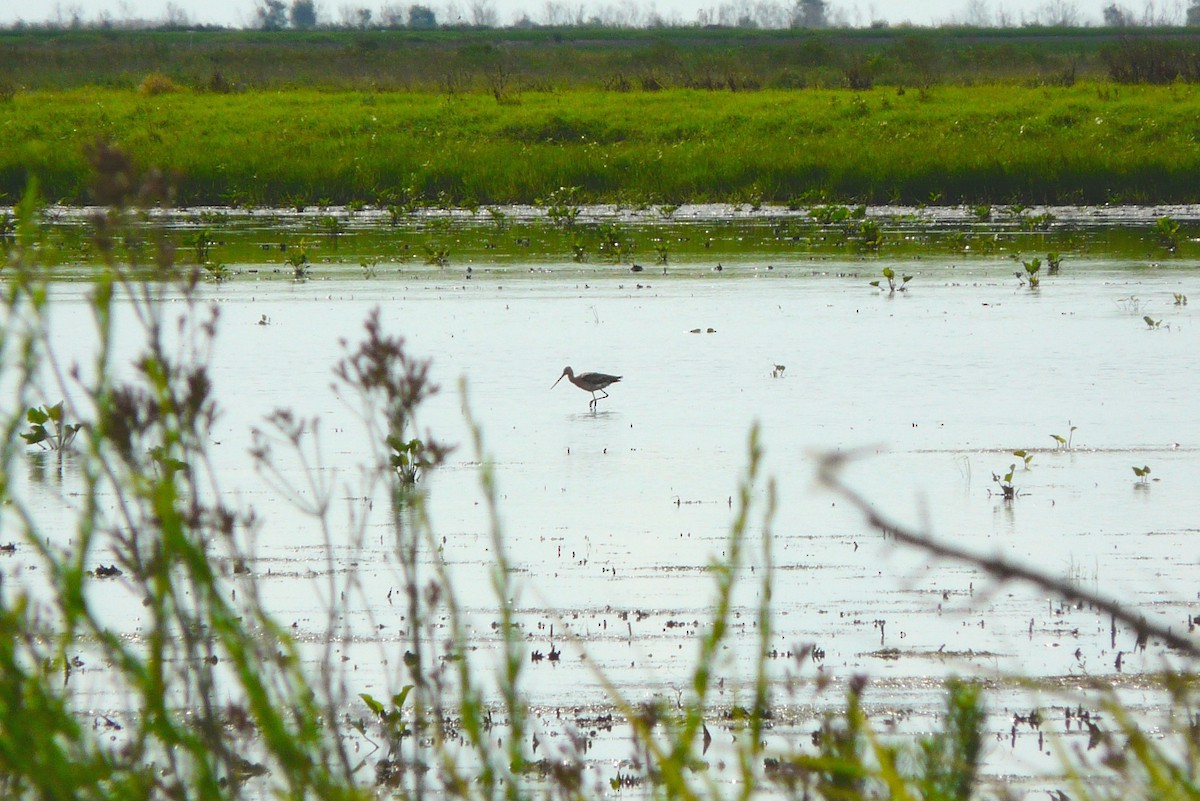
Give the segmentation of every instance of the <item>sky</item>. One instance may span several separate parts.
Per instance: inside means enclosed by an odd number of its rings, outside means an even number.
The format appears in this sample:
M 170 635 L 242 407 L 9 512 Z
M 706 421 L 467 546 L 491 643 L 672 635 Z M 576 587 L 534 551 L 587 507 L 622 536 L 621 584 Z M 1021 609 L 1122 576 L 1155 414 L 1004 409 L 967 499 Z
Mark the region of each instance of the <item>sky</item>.
M 498 24 L 507 25 L 526 14 L 533 22 L 546 22 L 551 11 L 584 7 L 585 16 L 615 14 L 617 18 L 646 17 L 651 9 L 666 20 L 693 24 L 702 10 L 708 10 L 711 21 L 717 21 L 721 7 L 743 9 L 766 5 L 791 5 L 788 0 L 549 0 L 315 0 L 321 22 L 337 22 L 351 18 L 355 8 L 372 10 L 377 20 L 383 8 L 406 8 L 416 2 L 438 11 L 438 21 L 453 22 L 455 17 L 469 17 L 472 4 L 483 4 L 495 11 Z M 977 23 L 1019 25 L 1058 12 L 1074 13 L 1080 24 L 1100 24 L 1102 9 L 1114 0 L 828 0 L 834 21 L 860 27 L 879 19 L 893 25 L 908 23 L 924 26 L 972 22 Z M 8 26 L 18 21 L 69 23 L 75 16 L 88 23 L 110 20 L 186 21 L 195 24 L 210 24 L 252 28 L 259 0 L 0 0 L 0 25 Z M 1167 21 L 1183 19 L 1184 0 L 1115 0 L 1141 18 L 1148 12 Z

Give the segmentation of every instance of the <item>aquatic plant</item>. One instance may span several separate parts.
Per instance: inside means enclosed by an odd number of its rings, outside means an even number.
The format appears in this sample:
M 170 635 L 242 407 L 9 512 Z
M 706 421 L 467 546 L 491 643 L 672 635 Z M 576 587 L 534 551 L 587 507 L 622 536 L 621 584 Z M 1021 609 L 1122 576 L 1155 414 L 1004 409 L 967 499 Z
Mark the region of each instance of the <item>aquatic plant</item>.
M 1048 274 L 1052 276 L 1058 275 L 1061 267 L 1062 258 L 1060 254 L 1056 252 L 1049 252 L 1047 255 L 1047 260 Z
M 1030 289 L 1037 289 L 1040 285 L 1040 277 L 1041 261 L 1038 257 L 1031 260 L 1022 262 L 1025 272 L 1024 276 L 1020 273 L 1015 274 L 1022 283 L 1027 281 Z
M 844 224 L 856 219 L 862 219 L 865 215 L 865 207 L 852 208 L 842 205 L 823 205 L 811 208 L 808 213 L 818 224 L 825 225 Z
M 207 261 L 200 266 L 203 272 L 203 277 L 208 280 L 218 283 L 231 279 L 235 272 L 223 264 Z
M 206 228 L 202 228 L 191 238 L 190 243 L 195 251 L 197 264 L 204 265 L 209 261 L 211 253 L 211 249 L 214 244 L 210 230 Z
M 425 251 L 425 260 L 426 264 L 442 267 L 448 266 L 450 259 L 450 252 L 449 247 L 443 244 L 435 242 L 427 242 L 424 247 Z
M 61 401 L 51 406 L 29 407 L 26 411 L 26 419 L 30 426 L 29 431 L 19 434 L 28 445 L 34 445 L 61 453 L 70 447 L 82 427 L 82 423 L 67 423 L 64 418 L 64 402 Z
M 323 215 L 318 222 L 322 232 L 331 239 L 334 248 L 336 249 L 338 244 L 339 238 L 346 230 L 345 226 L 338 217 L 331 215 Z
M 1168 215 L 1165 215 L 1156 219 L 1154 227 L 1154 232 L 1159 241 L 1163 246 L 1172 251 L 1176 249 L 1178 245 L 1180 232 L 1180 224 Z
M 898 291 L 903 292 L 907 290 L 907 284 L 914 277 L 911 275 L 901 275 L 899 284 L 896 283 L 896 272 L 890 267 L 885 267 L 882 271 L 883 278 L 887 281 L 889 294 L 893 294 Z M 882 289 L 881 280 L 874 280 L 868 283 L 877 288 Z
M 292 271 L 293 279 L 298 281 L 305 279 L 309 276 L 310 268 L 310 263 L 307 244 L 302 241 L 297 245 L 286 249 L 285 263 L 291 267 Z
M 881 228 L 878 223 L 872 220 L 863 220 L 852 228 L 852 234 L 856 237 L 856 241 L 865 249 L 872 250 L 878 250 L 882 243 L 883 237 Z
M 546 208 L 547 217 L 553 222 L 564 227 L 570 228 L 574 225 L 581 211 L 579 197 L 582 187 L 576 186 L 559 187 L 551 192 L 544 198 L 538 200 L 538 204 Z
M 1031 231 L 1048 230 L 1056 218 L 1051 212 L 1044 212 L 1040 214 L 1026 215 L 1021 215 L 1019 219 L 1022 230 Z
M 1011 501 L 1018 497 L 1020 493 L 1014 482 L 1014 477 L 1016 466 L 1014 462 L 1010 467 L 1006 473 L 1000 474 L 993 471 L 992 476 L 993 482 L 998 485 L 1002 497 L 1004 501 Z
M 1151 468 L 1145 465 L 1141 467 L 1135 466 L 1131 467 L 1135 475 L 1138 479 L 1138 483 L 1144 485 L 1148 483 L 1151 472 Z
M 1051 434 L 1050 437 L 1056 442 L 1056 449 L 1061 450 L 1072 450 L 1073 436 L 1078 427 L 1069 424 L 1068 436 L 1064 437 L 1058 434 Z

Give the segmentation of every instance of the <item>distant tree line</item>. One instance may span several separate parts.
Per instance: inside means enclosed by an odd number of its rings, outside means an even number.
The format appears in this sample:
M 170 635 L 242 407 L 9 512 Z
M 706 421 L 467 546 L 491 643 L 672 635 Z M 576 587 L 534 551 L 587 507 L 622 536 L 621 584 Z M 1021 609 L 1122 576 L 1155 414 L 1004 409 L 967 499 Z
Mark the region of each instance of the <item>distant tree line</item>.
M 887 27 L 898 24 L 905 29 L 916 26 L 848 13 L 825 0 L 721 0 L 715 5 L 700 9 L 691 20 L 647 9 L 632 0 L 597 0 L 595 7 L 576 0 L 546 0 L 536 19 L 526 14 L 503 23 L 494 0 L 439 0 L 438 5 L 388 2 L 374 9 L 350 0 L 328 0 L 341 3 L 335 8 L 327 8 L 318 0 L 257 0 L 247 27 L 268 31 L 328 29 L 397 29 L 430 30 L 442 27 L 512 28 L 561 27 L 655 28 L 660 27 L 724 27 L 753 29 Z M 936 27 L 961 26 L 982 28 L 1043 27 L 1083 27 L 1090 24 L 1076 0 L 1046 0 L 1031 12 L 1015 16 L 1002 6 L 992 7 L 989 0 L 966 0 L 961 11 Z M 9 29 L 192 29 L 222 27 L 193 23 L 180 5 L 168 1 L 164 17 L 152 20 L 139 18 L 114 19 L 105 12 L 94 20 L 85 20 L 79 9 L 56 4 L 53 17 L 37 23 L 19 19 Z M 1140 10 L 1118 0 L 1111 0 L 1099 8 L 1102 25 L 1114 28 L 1161 27 L 1177 25 L 1200 26 L 1200 0 L 1189 0 L 1191 5 L 1145 0 Z
M 436 29 L 440 24 L 489 28 L 500 27 L 499 14 L 493 0 L 469 0 L 465 7 L 453 3 L 444 9 L 441 21 L 436 11 L 428 5 L 384 5 L 377 13 L 364 6 L 339 5 L 336 19 L 325 16 L 315 0 L 292 0 L 290 6 L 282 0 L 259 0 L 254 12 L 254 27 L 268 31 L 285 29 L 308 30 L 320 27 L 359 29 L 381 28 Z M 694 24 L 750 28 L 826 28 L 833 24 L 848 25 L 848 20 L 832 16 L 828 0 L 793 0 L 791 5 L 761 0 L 754 3 L 725 2 L 714 8 L 700 10 Z M 654 12 L 643 13 L 637 6 L 630 4 L 600 8 L 590 14 L 582 4 L 571 5 L 552 0 L 545 4 L 542 21 L 536 21 L 525 14 L 511 23 L 514 28 L 528 28 L 543 25 L 550 27 L 655 27 L 685 24 L 680 20 L 666 18 Z

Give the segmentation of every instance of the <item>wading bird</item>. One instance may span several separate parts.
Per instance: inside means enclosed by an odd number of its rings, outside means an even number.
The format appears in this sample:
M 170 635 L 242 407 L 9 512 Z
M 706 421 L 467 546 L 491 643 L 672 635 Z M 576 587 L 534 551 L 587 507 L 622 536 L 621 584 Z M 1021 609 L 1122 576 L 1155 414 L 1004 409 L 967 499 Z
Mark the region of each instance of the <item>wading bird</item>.
M 552 390 L 565 377 L 577 387 L 592 394 L 592 399 L 589 404 L 589 409 L 595 409 L 599 399 L 607 398 L 608 394 L 604 391 L 606 387 L 621 380 L 621 376 L 616 376 L 594 372 L 583 373 L 577 376 L 570 366 L 564 368 L 562 373 L 552 386 Z M 603 393 L 600 398 L 595 397 L 597 392 Z

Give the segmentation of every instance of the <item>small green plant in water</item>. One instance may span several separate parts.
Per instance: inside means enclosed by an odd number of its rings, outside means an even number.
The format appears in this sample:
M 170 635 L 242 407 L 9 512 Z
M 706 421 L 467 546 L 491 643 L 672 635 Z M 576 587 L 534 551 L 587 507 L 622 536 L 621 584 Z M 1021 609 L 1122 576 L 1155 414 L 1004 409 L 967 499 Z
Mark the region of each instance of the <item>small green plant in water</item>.
M 634 242 L 626 238 L 621 228 L 613 223 L 605 223 L 599 227 L 600 242 L 599 250 L 615 263 L 620 263 L 625 256 L 634 253 Z
M 29 445 L 37 445 L 44 449 L 61 452 L 69 448 L 83 424 L 69 424 L 64 422 L 63 401 L 51 406 L 31 407 L 26 410 L 26 419 L 30 424 L 30 430 L 20 435 Z
M 508 227 L 509 215 L 505 212 L 499 209 L 490 206 L 487 211 L 492 223 L 498 231 L 503 231 Z
M 293 278 L 298 281 L 308 277 L 310 265 L 307 246 L 303 243 L 296 247 L 289 249 L 285 258 L 285 262 L 293 269 Z
M 206 227 L 197 232 L 190 242 L 196 253 L 197 264 L 203 265 L 207 263 L 210 258 L 211 248 L 214 243 L 211 238 L 211 233 Z
M 409 694 L 413 690 L 413 685 L 405 685 L 398 694 L 393 695 L 390 708 L 369 694 L 363 693 L 359 696 L 371 712 L 378 720 L 383 737 L 388 746 L 387 760 L 392 763 L 400 753 L 403 739 L 412 735 L 403 707 Z M 365 737 L 371 737 L 364 722 L 360 721 L 352 725 Z
M 993 472 L 992 476 L 993 480 L 999 487 L 1004 501 L 1011 501 L 1018 497 L 1020 493 L 1013 480 L 1016 468 L 1015 462 L 1010 467 L 1007 473 L 1003 475 Z
M 363 277 L 367 279 L 375 278 L 377 274 L 376 269 L 380 259 L 373 257 L 366 257 L 360 260 L 360 267 L 363 273 Z
M 1165 215 L 1157 219 L 1153 229 L 1156 236 L 1160 243 L 1169 250 L 1175 250 L 1178 244 L 1180 229 L 1180 224 L 1168 215 Z
M 320 226 L 323 233 L 331 238 L 334 248 L 336 248 L 341 235 L 345 233 L 346 229 L 344 225 L 336 216 L 330 215 L 326 215 L 320 218 Z
M 539 200 L 539 205 L 545 206 L 547 210 L 547 217 L 554 223 L 563 227 L 569 228 L 573 227 L 581 211 L 578 201 L 580 187 L 576 186 L 561 187 L 551 192 L 546 198 Z
M 1076 426 L 1070 425 L 1068 434 L 1065 438 L 1058 434 L 1050 434 L 1051 438 L 1055 440 L 1057 449 L 1062 450 L 1071 450 L 1072 448 L 1073 432 L 1078 429 Z
M 912 279 L 913 275 L 901 275 L 899 284 L 897 284 L 895 271 L 889 267 L 885 267 L 882 271 L 882 275 L 887 282 L 889 294 L 898 291 L 906 291 L 908 282 Z M 870 282 L 871 286 L 882 289 L 881 280 L 875 280 Z
M 1030 470 L 1030 465 L 1034 457 L 1034 454 L 1024 449 L 1021 449 L 1013 451 L 1013 455 L 1023 460 L 1023 466 L 1025 470 Z
M 1062 259 L 1060 254 L 1056 252 L 1051 252 L 1047 254 L 1047 271 L 1049 275 L 1054 276 L 1058 275 L 1060 270 Z
M 872 220 L 863 220 L 854 227 L 853 233 L 862 247 L 869 250 L 878 250 L 882 243 L 882 232 L 880 226 Z
M 1023 261 L 1025 276 L 1017 272 L 1017 278 L 1023 281 L 1027 281 L 1030 289 L 1037 289 L 1040 285 L 1040 279 L 1041 259 L 1035 258 L 1030 261 Z
M 413 487 L 424 472 L 440 462 L 442 458 L 442 453 L 426 449 L 425 444 L 418 438 L 412 438 L 406 441 L 395 435 L 390 435 L 385 439 L 391 451 L 389 459 L 403 487 Z
M 1148 315 L 1146 315 L 1142 318 L 1147 325 L 1150 330 L 1155 330 L 1160 328 L 1162 324 L 1162 319 L 1156 320 Z
M 1187 295 L 1180 293 L 1173 293 L 1174 301 L 1174 305 L 1179 307 L 1186 306 L 1188 302 Z
M 1150 467 L 1145 465 L 1141 467 L 1133 466 L 1132 469 L 1138 480 L 1137 484 L 1144 485 L 1148 484 L 1151 471 Z
M 233 277 L 234 272 L 222 264 L 211 262 L 205 262 L 202 266 L 204 278 L 211 281 L 218 283 L 228 280 Z
M 866 207 L 861 205 L 853 208 L 839 205 L 826 205 L 814 207 L 809 211 L 809 215 L 820 225 L 839 225 L 846 226 L 848 231 L 851 223 L 857 220 L 864 220 L 866 216 Z
M 450 252 L 448 247 L 435 243 L 430 242 L 425 244 L 426 260 L 427 264 L 443 267 L 448 266 Z

